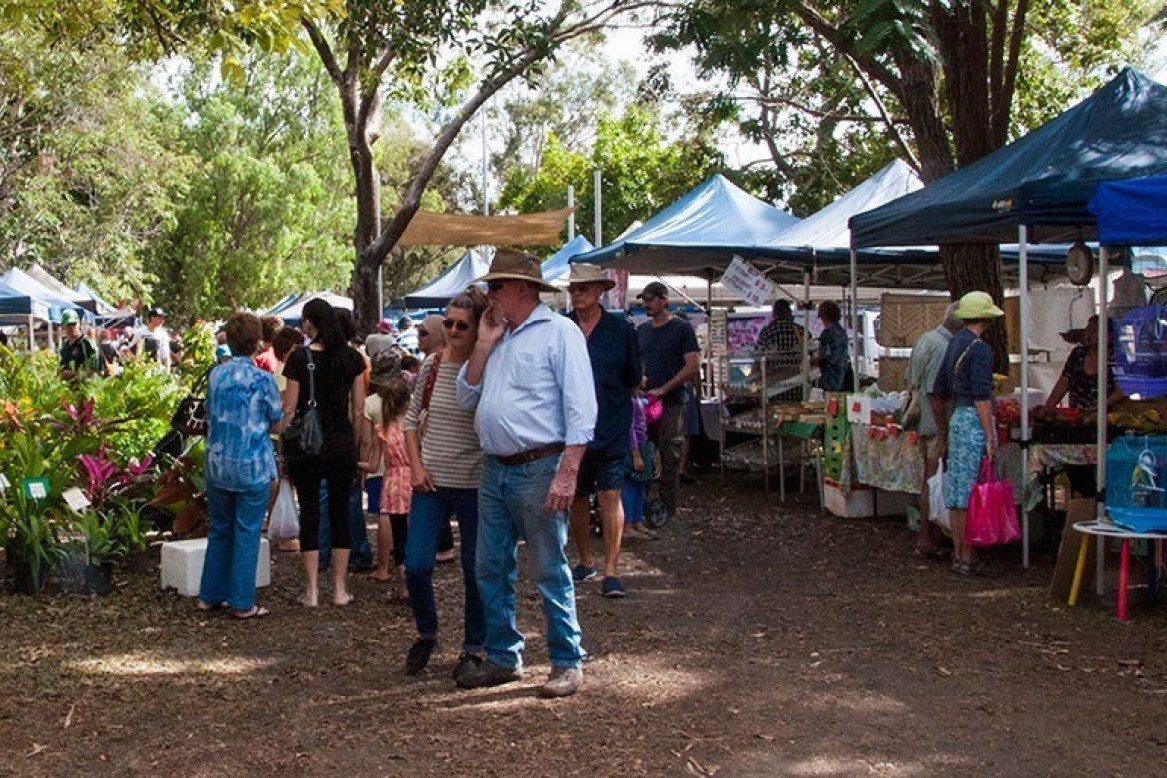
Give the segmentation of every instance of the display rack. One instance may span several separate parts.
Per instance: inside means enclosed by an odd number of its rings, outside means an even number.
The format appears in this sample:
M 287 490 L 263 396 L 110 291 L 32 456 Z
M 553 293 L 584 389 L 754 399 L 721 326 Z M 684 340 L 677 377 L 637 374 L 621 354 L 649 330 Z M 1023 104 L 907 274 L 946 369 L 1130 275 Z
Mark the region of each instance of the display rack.
M 747 354 L 723 353 L 719 373 L 722 378 L 721 390 L 724 404 L 736 401 L 754 401 L 756 406 L 722 419 L 720 438 L 723 470 L 743 470 L 763 473 L 765 489 L 770 492 L 770 471 L 777 468 L 780 500 L 786 500 L 785 464 L 789 461 L 798 461 L 802 466 L 800 473 L 800 490 L 805 482 L 807 454 L 810 441 L 821 440 L 821 422 L 804 420 L 797 413 L 789 418 L 781 411 L 791 403 L 778 403 L 775 398 L 803 386 L 803 377 L 798 373 L 771 379 L 768 362 L 777 355 L 751 351 Z M 725 444 L 727 431 L 757 437 L 730 448 Z M 796 440 L 797 452 L 788 452 L 786 442 Z

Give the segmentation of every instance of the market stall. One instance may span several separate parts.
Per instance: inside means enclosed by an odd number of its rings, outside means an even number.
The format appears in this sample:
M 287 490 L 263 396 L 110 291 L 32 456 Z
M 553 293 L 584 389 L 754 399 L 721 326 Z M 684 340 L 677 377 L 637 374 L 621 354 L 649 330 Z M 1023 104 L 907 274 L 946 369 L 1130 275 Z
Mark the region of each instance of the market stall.
M 1091 239 L 1096 219 L 1085 207 L 1098 183 L 1167 173 L 1167 150 L 1160 139 L 1167 136 L 1167 89 L 1129 67 L 1087 99 L 1023 137 L 919 191 L 851 219 L 854 266 L 858 249 L 885 246 L 984 243 L 1000 244 L 1016 238 L 1019 244 L 1022 342 L 1028 342 L 1029 299 L 1028 250 L 1030 243 Z M 1100 414 L 1097 420 L 1097 480 L 1100 488 L 1105 488 L 1105 416 Z M 1028 449 L 1030 437 L 1028 405 L 1021 406 L 1021 447 Z M 1106 349 L 1103 338 L 1098 367 L 1100 394 L 1105 395 Z M 1107 284 L 1100 284 L 1101 312 L 1100 331 L 1107 332 L 1106 304 Z M 1028 517 L 1023 513 L 1022 563 L 1028 566 Z M 1104 250 L 1098 260 L 1097 277 L 1107 278 L 1108 257 Z M 1020 362 L 1022 388 L 1029 385 L 1029 359 Z M 1092 266 L 1082 276 L 1088 280 Z

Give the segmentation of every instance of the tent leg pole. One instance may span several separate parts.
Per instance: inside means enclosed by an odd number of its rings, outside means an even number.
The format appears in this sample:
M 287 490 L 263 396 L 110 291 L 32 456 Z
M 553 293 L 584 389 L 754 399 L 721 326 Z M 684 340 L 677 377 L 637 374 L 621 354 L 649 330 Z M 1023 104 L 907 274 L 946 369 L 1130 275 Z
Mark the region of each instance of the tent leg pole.
M 1027 250 L 1028 231 L 1026 225 L 1020 225 L 1018 238 L 1019 250 L 1019 317 L 1020 353 L 1021 406 L 1020 410 L 1021 440 L 1021 483 L 1026 485 L 1028 468 L 1029 422 L 1028 393 L 1029 385 L 1028 331 L 1029 301 Z M 1022 536 L 1022 558 L 1023 568 L 1029 568 L 1029 549 L 1030 527 L 1027 495 L 1023 491 L 1021 496 Z
M 1107 247 L 1101 246 L 1099 253 L 1099 293 L 1098 348 L 1098 405 L 1096 439 L 1096 480 L 1097 492 L 1096 519 L 1105 519 L 1106 471 L 1106 383 L 1109 342 L 1109 328 L 1108 305 L 1109 284 L 1108 279 L 1110 257 Z M 1103 575 L 1106 544 L 1101 536 L 1096 546 L 1096 591 L 1099 596 L 1103 595 L 1104 586 Z
M 852 247 L 850 251 L 850 282 L 852 333 L 852 368 L 854 379 L 854 391 L 858 391 L 860 383 L 859 356 L 859 346 L 861 342 L 857 290 L 857 251 Z

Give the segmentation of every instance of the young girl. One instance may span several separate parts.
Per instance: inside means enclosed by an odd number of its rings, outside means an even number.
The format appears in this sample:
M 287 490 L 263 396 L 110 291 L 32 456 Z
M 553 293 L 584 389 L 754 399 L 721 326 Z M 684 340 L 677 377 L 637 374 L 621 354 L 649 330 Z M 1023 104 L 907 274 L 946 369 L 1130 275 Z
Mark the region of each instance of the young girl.
M 647 481 L 653 478 L 659 467 L 655 454 L 655 450 L 648 438 L 645 407 L 649 399 L 644 396 L 632 397 L 632 421 L 629 440 L 630 445 L 626 468 L 622 499 L 625 517 L 623 537 L 635 539 L 653 539 L 657 534 L 644 526 Z M 643 458 L 646 452 L 649 456 L 648 462 Z
M 410 401 L 411 391 L 404 377 L 395 377 L 378 385 L 377 392 L 380 399 L 380 423 L 375 422 L 376 444 L 373 462 L 383 462 L 384 469 L 382 477 L 379 505 L 377 556 L 378 568 L 373 577 L 379 580 L 391 580 L 389 567 L 391 555 L 401 583 L 401 600 L 409 599 L 404 582 L 404 559 L 412 488 L 409 460 L 405 444 L 402 421 Z

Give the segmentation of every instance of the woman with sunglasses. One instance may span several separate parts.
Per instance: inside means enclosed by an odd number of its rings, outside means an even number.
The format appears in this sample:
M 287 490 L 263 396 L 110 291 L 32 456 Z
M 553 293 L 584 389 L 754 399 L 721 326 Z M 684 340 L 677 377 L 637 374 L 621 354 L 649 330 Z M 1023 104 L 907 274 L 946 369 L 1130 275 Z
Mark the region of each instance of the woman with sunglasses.
M 475 560 L 478 520 L 478 494 L 483 458 L 474 424 L 474 412 L 462 409 L 456 398 L 456 378 L 463 364 L 469 359 L 477 340 L 478 322 L 490 302 L 477 287 L 470 287 L 451 301 L 442 322 L 446 340 L 445 347 L 430 354 L 421 366 L 404 423 L 406 445 L 411 463 L 413 488 L 405 562 L 407 586 L 419 636 L 410 649 L 404 668 L 409 675 L 422 672 L 438 642 L 438 620 L 433 585 L 435 557 L 443 527 L 448 527 L 451 516 L 456 514 L 461 538 L 461 558 L 465 591 L 464 632 L 462 651 L 455 668 L 455 678 L 480 664 L 485 640 L 485 619 L 475 579 Z

